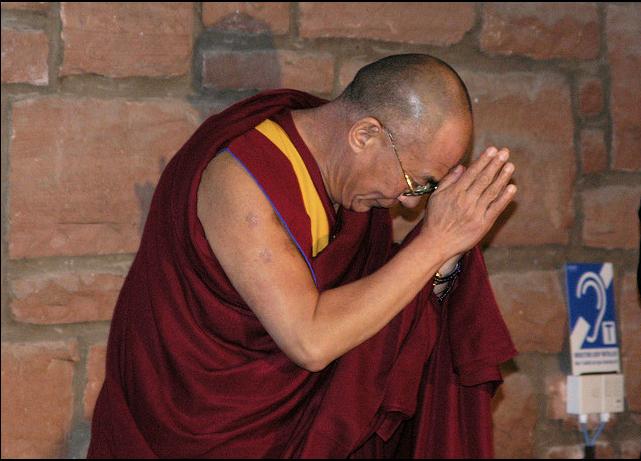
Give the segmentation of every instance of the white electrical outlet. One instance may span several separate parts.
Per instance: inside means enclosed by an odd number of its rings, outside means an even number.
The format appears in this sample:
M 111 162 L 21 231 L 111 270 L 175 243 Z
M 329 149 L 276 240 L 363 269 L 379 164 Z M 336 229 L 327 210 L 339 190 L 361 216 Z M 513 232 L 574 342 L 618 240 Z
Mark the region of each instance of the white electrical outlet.
M 622 374 L 597 374 L 595 375 L 569 375 L 567 378 L 567 413 L 572 414 L 585 415 L 595 413 L 615 413 L 624 411 L 624 382 Z
M 605 412 L 611 413 L 616 412 L 624 412 L 624 380 L 622 374 L 604 374 L 603 377 L 604 388 L 603 393 L 603 408 L 602 413 Z

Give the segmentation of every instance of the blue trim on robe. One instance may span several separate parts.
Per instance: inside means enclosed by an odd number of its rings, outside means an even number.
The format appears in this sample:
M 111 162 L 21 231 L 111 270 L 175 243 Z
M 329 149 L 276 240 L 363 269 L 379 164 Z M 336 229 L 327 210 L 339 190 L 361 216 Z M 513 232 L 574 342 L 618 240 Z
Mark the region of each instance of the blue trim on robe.
M 309 260 L 296 239 L 290 230 L 287 224 L 274 204 L 271 199 L 262 186 L 254 176 L 239 158 L 227 147 L 223 152 L 225 151 L 232 155 L 232 156 L 247 173 L 252 177 L 267 199 L 287 232 L 294 243 L 303 257 L 310 270 L 315 285 L 318 289 L 318 285 L 316 275 Z

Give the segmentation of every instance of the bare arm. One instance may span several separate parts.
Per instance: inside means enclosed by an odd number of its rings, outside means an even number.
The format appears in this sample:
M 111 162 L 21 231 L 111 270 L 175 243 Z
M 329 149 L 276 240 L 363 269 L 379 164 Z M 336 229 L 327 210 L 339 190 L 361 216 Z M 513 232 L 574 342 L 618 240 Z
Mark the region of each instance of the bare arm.
M 461 170 L 448 175 L 431 200 L 436 200 L 436 216 L 429 215 L 419 236 L 376 272 L 358 281 L 319 293 L 314 284 L 306 264 L 277 218 L 270 204 L 253 180 L 229 154 L 222 154 L 211 162 L 203 176 L 198 198 L 198 213 L 210 244 L 230 280 L 280 348 L 296 363 L 311 371 L 317 371 L 380 331 L 418 292 L 439 268 L 455 255 L 473 247 L 487 231 L 498 215 L 510 201 L 513 193 L 505 187 L 510 175 L 501 174 L 492 180 L 503 163 L 483 157 L 465 173 Z M 460 195 L 474 195 L 473 199 L 461 200 L 454 220 L 439 215 L 441 209 L 448 210 Z M 497 190 L 491 206 L 487 203 L 482 213 L 474 210 L 481 209 L 479 197 L 492 187 Z M 462 181 L 469 176 L 488 182 L 484 188 L 472 181 Z M 470 234 L 465 237 L 459 236 L 460 232 Z M 454 228 L 456 235 L 447 235 Z

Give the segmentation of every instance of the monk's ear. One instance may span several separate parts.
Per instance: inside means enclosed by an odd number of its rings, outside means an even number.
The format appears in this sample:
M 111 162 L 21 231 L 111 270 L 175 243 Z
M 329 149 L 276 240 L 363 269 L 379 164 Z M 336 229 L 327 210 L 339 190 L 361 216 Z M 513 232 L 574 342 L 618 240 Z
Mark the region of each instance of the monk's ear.
M 356 121 L 352 126 L 349 133 L 349 144 L 353 151 L 357 152 L 361 152 L 372 146 L 379 139 L 383 131 L 381 123 L 375 117 L 365 117 Z

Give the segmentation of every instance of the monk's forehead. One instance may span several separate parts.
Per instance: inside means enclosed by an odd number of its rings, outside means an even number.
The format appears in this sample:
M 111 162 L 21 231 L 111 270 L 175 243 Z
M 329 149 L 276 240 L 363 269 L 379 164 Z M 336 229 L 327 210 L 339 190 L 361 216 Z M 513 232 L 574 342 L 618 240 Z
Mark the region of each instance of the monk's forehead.
M 424 167 L 420 174 L 429 174 L 440 177 L 447 173 L 450 169 L 461 163 L 471 141 L 472 131 L 472 125 L 470 121 L 459 117 L 446 120 L 438 130 L 432 136 L 428 138 L 426 143 L 422 143 L 425 147 L 419 155 L 420 162 Z

